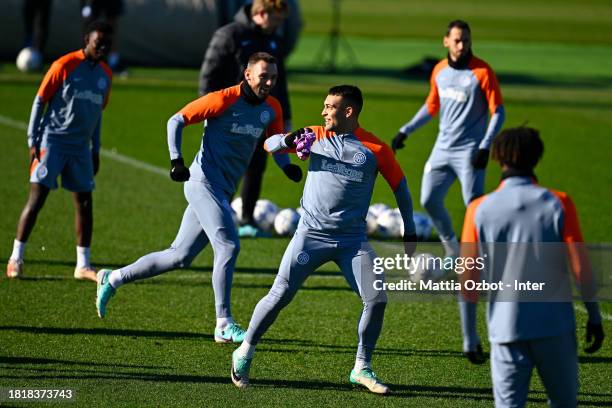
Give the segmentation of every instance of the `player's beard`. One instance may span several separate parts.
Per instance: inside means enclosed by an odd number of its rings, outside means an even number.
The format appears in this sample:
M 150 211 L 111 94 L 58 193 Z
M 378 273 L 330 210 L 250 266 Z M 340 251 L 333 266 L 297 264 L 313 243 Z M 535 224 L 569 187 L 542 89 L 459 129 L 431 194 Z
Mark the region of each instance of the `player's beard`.
M 455 61 L 453 61 L 450 55 L 450 52 L 447 56 L 448 63 L 452 68 L 459 69 L 463 69 L 467 67 L 473 55 L 471 48 L 468 52 L 461 56 Z

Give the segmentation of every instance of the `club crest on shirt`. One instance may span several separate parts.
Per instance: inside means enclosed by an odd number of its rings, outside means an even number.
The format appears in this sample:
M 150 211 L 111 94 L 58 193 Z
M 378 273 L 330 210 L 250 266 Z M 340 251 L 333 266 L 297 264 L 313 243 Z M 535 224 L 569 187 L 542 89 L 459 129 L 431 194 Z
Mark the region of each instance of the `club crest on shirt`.
M 353 162 L 358 165 L 361 165 L 365 163 L 366 161 L 366 155 L 362 152 L 356 152 L 354 156 L 353 157 Z
M 308 253 L 303 251 L 298 254 L 296 259 L 298 264 L 303 265 L 307 264 L 309 261 L 309 257 Z
M 471 83 L 471 79 L 469 75 L 465 74 L 461 76 L 459 82 L 462 87 L 468 87 Z
M 47 176 L 48 172 L 48 170 L 46 166 L 44 164 L 40 164 L 37 170 L 37 175 L 39 179 L 43 179 Z
M 105 90 L 107 86 L 107 82 L 106 79 L 102 78 L 100 78 L 97 83 L 97 85 L 98 89 L 103 90 Z
M 265 110 L 261 112 L 260 116 L 260 120 L 262 124 L 268 124 L 270 120 L 270 112 L 266 110 Z

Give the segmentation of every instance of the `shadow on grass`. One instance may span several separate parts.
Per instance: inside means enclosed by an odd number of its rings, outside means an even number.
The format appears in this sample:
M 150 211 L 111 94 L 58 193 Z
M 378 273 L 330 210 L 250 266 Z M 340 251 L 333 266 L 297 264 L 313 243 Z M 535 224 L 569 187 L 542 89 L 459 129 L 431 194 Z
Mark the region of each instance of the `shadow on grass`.
M 121 381 L 128 387 L 132 386 L 124 382 L 129 381 L 160 383 L 160 385 L 185 383 L 214 384 L 233 386 L 229 377 L 194 375 L 166 374 L 139 372 L 107 372 L 77 371 L 73 374 L 60 373 L 50 370 L 46 373 L 31 375 L 9 375 L 1 374 L 0 378 L 7 379 L 40 381 L 47 380 L 51 381 L 98 380 Z M 483 387 L 436 386 L 397 384 L 388 384 L 393 392 L 385 398 L 433 398 L 438 400 L 442 398 L 449 399 L 469 399 L 481 401 L 493 401 L 492 389 Z M 292 389 L 320 391 L 355 392 L 368 392 L 363 388 L 358 388 L 350 384 L 316 380 L 273 380 L 256 378 L 251 381 L 252 388 Z M 599 398 L 609 399 L 612 394 L 592 393 L 580 393 L 579 400 L 580 406 L 610 406 L 609 401 L 585 401 L 584 398 Z M 543 391 L 531 391 L 528 401 L 532 403 L 545 403 L 547 399 Z
M 166 366 L 131 365 L 125 364 L 98 363 L 89 361 L 82 361 L 84 362 L 77 361 L 54 359 L 29 357 L 13 356 L 0 356 L 0 364 L 15 365 L 51 365 L 58 364 L 70 366 L 76 365 L 103 367 L 141 368 L 144 369 L 169 369 L 172 367 Z

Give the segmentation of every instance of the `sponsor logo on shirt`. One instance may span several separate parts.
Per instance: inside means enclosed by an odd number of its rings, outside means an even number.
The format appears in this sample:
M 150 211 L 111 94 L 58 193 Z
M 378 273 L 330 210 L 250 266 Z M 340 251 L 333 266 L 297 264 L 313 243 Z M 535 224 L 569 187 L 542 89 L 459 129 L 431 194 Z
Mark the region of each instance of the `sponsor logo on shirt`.
M 82 91 L 76 91 L 73 97 L 74 99 L 78 99 L 87 100 L 97 105 L 102 105 L 103 103 L 103 97 L 101 94 L 95 93 L 90 90 L 86 90 Z
M 468 97 L 468 92 L 465 90 L 454 88 L 444 88 L 440 89 L 440 98 L 445 98 L 457 101 L 462 103 L 467 101 Z
M 323 158 L 321 166 L 322 170 L 328 171 L 332 173 L 341 175 L 347 177 L 350 181 L 362 182 L 364 177 L 364 172 L 354 169 L 342 163 L 330 163 Z
M 262 133 L 263 133 L 264 129 L 260 127 L 256 127 L 250 124 L 244 125 L 242 126 L 237 123 L 232 123 L 232 127 L 230 131 L 231 132 L 236 134 L 249 135 L 255 138 L 259 138 Z

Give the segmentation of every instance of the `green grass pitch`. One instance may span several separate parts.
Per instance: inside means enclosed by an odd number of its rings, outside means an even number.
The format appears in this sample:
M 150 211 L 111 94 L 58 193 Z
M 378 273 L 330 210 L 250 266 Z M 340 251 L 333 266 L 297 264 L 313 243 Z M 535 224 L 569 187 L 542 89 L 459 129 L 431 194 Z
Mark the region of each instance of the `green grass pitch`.
M 385 399 L 353 388 L 347 383 L 357 343 L 356 326 L 362 305 L 331 263 L 313 275 L 260 343 L 252 369 L 252 388 L 242 393 L 229 380 L 231 345 L 216 345 L 212 338 L 215 317 L 211 283 L 212 252 L 208 247 L 187 271 L 177 271 L 121 288 L 110 304 L 106 320 L 97 319 L 94 303 L 95 285 L 72 280 L 75 255 L 72 202 L 62 189 L 51 194 L 27 246 L 25 278 L 14 282 L 0 276 L 0 387 L 75 388 L 78 406 L 298 406 L 492 406 L 489 366 L 471 366 L 462 356 L 458 312 L 455 302 L 390 302 L 373 363 L 377 373 L 395 392 Z M 460 3 L 455 10 L 472 23 L 475 53 L 489 62 L 499 75 L 506 106 L 508 127 L 527 122 L 540 129 L 547 149 L 537 172 L 541 184 L 569 192 L 575 200 L 587 242 L 610 242 L 612 185 L 610 130 L 612 126 L 612 9 L 607 1 L 520 1 L 497 3 L 475 0 Z M 320 124 L 320 112 L 327 87 L 340 83 L 355 83 L 363 89 L 366 100 L 361 125 L 387 141 L 417 111 L 428 91 L 427 82 L 400 77 L 399 70 L 427 55 L 444 56 L 440 38 L 455 2 L 428 3 L 385 0 L 373 11 L 366 1 L 343 1 L 343 29 L 358 58 L 357 69 L 332 75 L 313 72 L 314 59 L 328 29 L 327 0 L 302 2 L 306 27 L 298 51 L 290 58 L 290 87 L 295 125 Z M 181 186 L 158 173 L 114 160 L 108 153 L 103 156 L 94 197 L 95 228 L 92 258 L 97 267 L 120 267 L 153 250 L 163 249 L 174 239 L 185 205 Z M 103 120 L 102 147 L 157 168 L 168 168 L 165 120 L 196 96 L 197 71 L 133 68 L 129 79 L 115 81 L 110 103 Z M 27 196 L 27 152 L 24 127 L 41 76 L 19 74 L 10 63 L 0 66 L 0 258 L 3 267 L 12 247 L 17 219 Z M 288 239 L 243 240 L 234 281 L 232 308 L 237 321 L 246 325 L 257 301 L 269 291 Z M 612 347 L 608 340 L 597 355 L 580 354 L 580 404 L 586 406 L 612 406 Z M 398 156 L 418 206 L 421 172 L 438 129 L 435 121 L 413 134 Z M 298 207 L 302 185 L 289 182 L 270 160 L 261 195 L 284 207 Z M 464 210 L 458 186 L 453 186 L 447 200 L 456 228 L 460 229 Z M 184 156 L 193 157 L 199 144 L 201 127 L 195 125 L 184 132 Z M 546 396 L 536 375 L 531 383 L 530 406 L 545 406 Z M 391 193 L 382 179 L 376 185 L 373 201 L 396 206 Z M 605 330 L 612 334 L 612 304 L 602 303 Z M 491 163 L 487 178 L 487 191 L 496 187 L 500 171 Z M 583 344 L 584 312 L 576 311 L 580 351 Z M 481 304 L 478 327 L 485 338 L 484 309 Z

